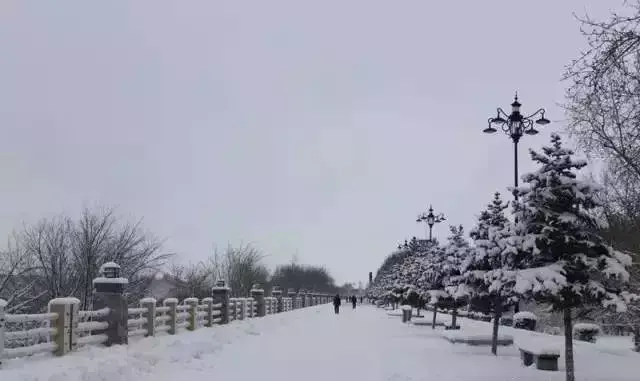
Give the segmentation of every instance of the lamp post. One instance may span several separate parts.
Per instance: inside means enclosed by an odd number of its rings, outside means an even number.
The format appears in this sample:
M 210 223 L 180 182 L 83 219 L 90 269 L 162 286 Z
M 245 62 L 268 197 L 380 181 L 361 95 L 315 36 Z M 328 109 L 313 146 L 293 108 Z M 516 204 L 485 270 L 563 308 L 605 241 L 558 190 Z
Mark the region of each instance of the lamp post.
M 428 229 L 428 238 L 429 242 L 432 242 L 432 229 L 435 224 L 442 222 L 446 219 L 442 213 L 436 215 L 433 213 L 433 209 L 431 205 L 428 210 L 428 213 L 424 213 L 419 216 L 416 221 L 418 223 L 422 222 L 426 222 Z
M 518 185 L 518 144 L 520 140 L 525 134 L 530 135 L 535 135 L 539 132 L 534 128 L 534 124 L 545 126 L 551 122 L 545 116 L 545 108 L 540 108 L 532 114 L 528 116 L 523 116 L 520 111 L 521 104 L 519 103 L 517 93 L 516 93 L 514 101 L 511 105 L 512 109 L 509 115 L 501 108 L 497 108 L 497 117 L 488 119 L 488 127 L 483 130 L 484 133 L 492 134 L 498 131 L 499 127 L 506 135 L 510 137 L 514 144 L 514 197 L 517 202 L 518 198 L 517 189 Z M 534 120 L 538 116 L 539 118 Z
M 514 101 L 511 105 L 512 109 L 511 114 L 507 115 L 505 111 L 497 107 L 497 114 L 495 118 L 489 118 L 487 127 L 482 132 L 490 134 L 497 132 L 499 128 L 514 142 L 514 189 L 513 193 L 515 202 L 518 202 L 518 144 L 521 138 L 525 135 L 535 135 L 539 133 L 534 127 L 535 124 L 542 126 L 548 125 L 550 122 L 545 116 L 546 110 L 542 107 L 529 116 L 523 116 L 520 111 L 521 104 L 516 93 Z M 514 312 L 519 312 L 519 301 L 514 305 Z

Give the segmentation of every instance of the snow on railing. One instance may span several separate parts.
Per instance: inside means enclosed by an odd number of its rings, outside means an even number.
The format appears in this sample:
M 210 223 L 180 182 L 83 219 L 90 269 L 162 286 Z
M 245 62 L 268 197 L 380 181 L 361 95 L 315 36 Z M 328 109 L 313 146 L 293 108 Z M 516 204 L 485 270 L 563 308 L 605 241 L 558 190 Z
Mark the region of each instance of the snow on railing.
M 78 311 L 77 318 L 77 326 L 74 327 L 73 333 L 77 339 L 76 343 L 78 346 L 82 346 L 94 344 L 103 344 L 108 338 L 101 332 L 109 327 L 108 322 L 101 321 L 101 319 L 107 316 L 110 312 L 110 308 L 103 308 L 98 310 L 84 310 Z M 97 333 L 93 331 L 101 331 Z
M 144 307 L 137 308 L 128 308 L 127 312 L 128 316 L 127 320 L 128 334 L 129 337 L 142 336 L 146 335 L 148 333 L 147 320 L 148 312 L 148 308 Z
M 236 304 L 237 298 L 231 298 L 230 297 L 228 306 L 229 316 L 229 321 L 231 322 L 235 320 L 236 320 Z
M 166 333 L 170 330 L 171 326 L 170 327 L 169 321 L 173 318 L 169 315 L 170 307 L 166 306 L 159 306 L 155 308 L 155 312 L 154 327 L 155 333 Z
M 268 315 L 273 314 L 277 312 L 277 298 L 273 297 L 265 297 L 265 309 L 266 315 Z
M 109 339 L 107 332 L 111 328 L 109 322 L 111 311 L 108 307 L 97 310 L 78 311 L 79 300 L 72 298 L 59 298 L 50 303 L 50 311 L 54 311 L 51 303 L 56 302 L 58 308 L 53 312 L 37 314 L 9 314 L 5 312 L 6 302 L 0 299 L 0 359 L 28 356 L 44 352 L 53 352 L 59 355 L 75 350 L 79 347 L 106 343 Z M 187 298 L 180 304 L 176 298 L 166 298 L 160 306 L 154 298 L 145 298 L 140 301 L 140 307 L 128 307 L 126 311 L 128 333 L 128 337 L 151 336 L 162 334 L 176 334 L 183 329 L 193 330 L 223 323 L 223 303 L 214 303 L 214 298 L 205 298 L 200 301 L 195 298 Z M 258 316 L 258 301 L 251 297 L 246 298 L 230 298 L 227 307 L 230 320 L 242 320 Z M 302 298 L 294 296 L 281 298 L 282 312 L 302 307 Z M 264 297 L 266 315 L 278 313 L 278 297 Z M 65 322 L 58 319 L 70 319 Z
M 15 358 L 33 355 L 44 352 L 51 352 L 57 350 L 57 345 L 52 338 L 59 333 L 55 327 L 58 317 L 58 313 L 26 314 L 5 314 L 3 306 L 0 304 L 0 360 L 3 358 Z

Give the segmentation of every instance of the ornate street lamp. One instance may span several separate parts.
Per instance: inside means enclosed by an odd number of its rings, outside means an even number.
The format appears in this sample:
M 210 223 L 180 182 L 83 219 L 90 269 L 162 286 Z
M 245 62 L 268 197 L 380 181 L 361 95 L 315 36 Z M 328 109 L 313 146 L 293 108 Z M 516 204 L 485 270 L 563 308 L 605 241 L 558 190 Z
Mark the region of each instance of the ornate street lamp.
M 432 206 L 430 205 L 428 213 L 424 213 L 419 216 L 416 221 L 418 223 L 422 222 L 426 222 L 428 229 L 428 238 L 429 242 L 432 242 L 432 229 L 435 224 L 442 222 L 446 220 L 445 216 L 441 213 L 437 215 L 434 214 Z
M 534 128 L 535 124 L 542 126 L 548 125 L 550 122 L 545 116 L 545 108 L 540 108 L 532 114 L 528 116 L 523 116 L 520 111 L 521 104 L 519 103 L 517 93 L 516 93 L 514 102 L 511 105 L 512 109 L 510 114 L 506 114 L 506 112 L 500 108 L 497 108 L 497 117 L 488 119 L 488 127 L 483 130 L 484 133 L 492 134 L 501 129 L 505 134 L 511 138 L 514 144 L 514 187 L 518 188 L 518 143 L 524 134 L 531 135 L 536 135 L 539 131 Z M 517 201 L 518 197 L 517 190 L 514 188 L 514 197 Z

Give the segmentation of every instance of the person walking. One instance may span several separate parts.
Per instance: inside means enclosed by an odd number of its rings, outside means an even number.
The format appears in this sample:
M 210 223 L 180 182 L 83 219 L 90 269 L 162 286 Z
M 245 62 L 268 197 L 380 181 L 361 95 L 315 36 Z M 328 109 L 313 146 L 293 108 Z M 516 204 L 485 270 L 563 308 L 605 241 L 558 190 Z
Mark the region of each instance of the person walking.
M 356 296 L 354 294 L 351 298 L 351 301 L 353 309 L 355 309 L 356 308 L 357 300 Z
M 336 295 L 333 300 L 334 310 L 335 314 L 339 314 L 339 310 L 341 303 L 341 298 L 339 294 L 336 294 Z

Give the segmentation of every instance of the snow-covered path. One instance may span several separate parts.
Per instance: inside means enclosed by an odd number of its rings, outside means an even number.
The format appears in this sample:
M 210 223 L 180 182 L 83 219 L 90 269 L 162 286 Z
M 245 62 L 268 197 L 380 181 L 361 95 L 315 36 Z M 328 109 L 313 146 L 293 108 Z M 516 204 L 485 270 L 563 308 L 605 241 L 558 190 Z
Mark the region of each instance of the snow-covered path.
M 342 380 L 393 381 L 521 380 L 544 381 L 564 379 L 564 372 L 547 372 L 521 367 L 516 348 L 502 348 L 499 357 L 491 356 L 487 347 L 474 348 L 450 344 L 429 328 L 402 324 L 397 317 L 388 317 L 384 310 L 371 307 L 344 308 L 340 315 L 334 315 L 330 304 L 235 323 L 228 325 L 170 336 L 143 339 L 126 346 L 107 348 L 90 348 L 61 358 L 35 359 L 7 362 L 0 371 L 0 381 L 191 381 L 229 380 L 240 381 L 299 381 L 338 381 Z M 634 353 L 602 353 L 592 348 L 579 347 L 577 355 L 578 381 L 638 380 L 640 356 Z M 462 320 L 464 326 L 485 330 L 484 323 Z

